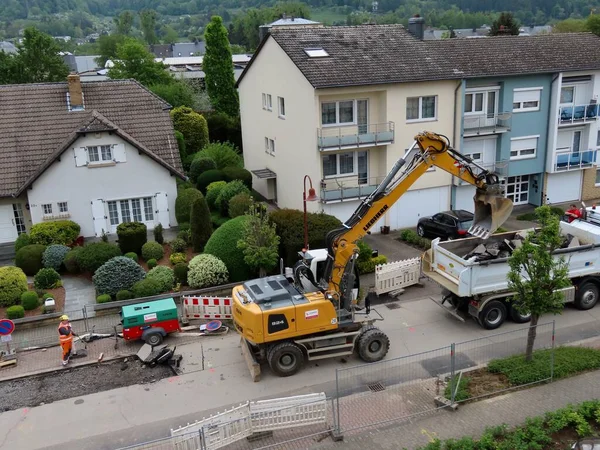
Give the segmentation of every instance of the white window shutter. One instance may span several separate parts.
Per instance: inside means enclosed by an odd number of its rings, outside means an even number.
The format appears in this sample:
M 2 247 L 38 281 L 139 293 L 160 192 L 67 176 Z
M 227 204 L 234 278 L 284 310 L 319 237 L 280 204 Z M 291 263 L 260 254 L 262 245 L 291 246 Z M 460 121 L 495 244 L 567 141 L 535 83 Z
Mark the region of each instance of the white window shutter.
M 87 151 L 86 147 L 75 147 L 74 150 L 74 155 L 76 167 L 86 166 L 88 163 L 88 158 Z
M 120 144 L 116 144 L 112 145 L 113 159 L 117 162 L 126 162 L 125 145 L 122 143 L 118 143 Z
M 163 192 L 158 192 L 156 195 L 156 205 L 155 224 L 159 223 L 165 228 L 170 228 L 169 209 L 168 198 L 167 193 Z
M 100 237 L 102 235 L 103 231 L 107 233 L 110 231 L 107 225 L 107 218 L 106 214 L 104 201 L 101 199 L 96 199 L 91 202 L 94 227 L 96 237 Z

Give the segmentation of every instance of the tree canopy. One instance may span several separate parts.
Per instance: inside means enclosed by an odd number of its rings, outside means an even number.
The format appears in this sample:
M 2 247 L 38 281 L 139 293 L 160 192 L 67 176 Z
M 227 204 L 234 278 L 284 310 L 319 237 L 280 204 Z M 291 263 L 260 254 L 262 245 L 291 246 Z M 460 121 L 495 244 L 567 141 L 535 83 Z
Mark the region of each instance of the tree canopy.
M 170 84 L 175 81 L 171 75 L 166 71 L 164 65 L 160 62 L 156 62 L 153 54 L 149 52 L 145 46 L 137 40 L 130 38 L 126 38 L 123 42 L 117 46 L 117 58 L 113 61 L 114 66 L 110 68 L 108 74 L 111 79 L 121 79 L 132 78 L 146 86 L 160 84 Z
M 515 19 L 512 13 L 504 12 L 492 23 L 489 33 L 490 36 L 515 35 L 520 35 L 520 26 L 519 22 Z

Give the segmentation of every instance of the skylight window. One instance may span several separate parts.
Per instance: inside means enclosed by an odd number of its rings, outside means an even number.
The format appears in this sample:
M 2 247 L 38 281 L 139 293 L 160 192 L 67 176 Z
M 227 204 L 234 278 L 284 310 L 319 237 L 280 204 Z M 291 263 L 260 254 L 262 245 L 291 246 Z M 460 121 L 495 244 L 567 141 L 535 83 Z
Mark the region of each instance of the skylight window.
M 316 47 L 312 48 L 305 48 L 304 50 L 307 55 L 312 58 L 328 57 L 330 55 L 321 47 Z

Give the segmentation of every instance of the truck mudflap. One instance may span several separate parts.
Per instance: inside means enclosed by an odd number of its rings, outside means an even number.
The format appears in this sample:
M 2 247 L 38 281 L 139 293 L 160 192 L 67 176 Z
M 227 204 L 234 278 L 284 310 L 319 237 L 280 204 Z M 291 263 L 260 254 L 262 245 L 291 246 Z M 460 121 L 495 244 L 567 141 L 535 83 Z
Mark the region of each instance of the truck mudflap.
M 434 303 L 446 311 L 446 312 L 462 322 L 465 322 L 465 318 L 463 313 L 458 310 L 458 306 L 454 306 L 451 301 L 451 296 L 442 296 L 441 300 L 433 297 L 429 297 Z

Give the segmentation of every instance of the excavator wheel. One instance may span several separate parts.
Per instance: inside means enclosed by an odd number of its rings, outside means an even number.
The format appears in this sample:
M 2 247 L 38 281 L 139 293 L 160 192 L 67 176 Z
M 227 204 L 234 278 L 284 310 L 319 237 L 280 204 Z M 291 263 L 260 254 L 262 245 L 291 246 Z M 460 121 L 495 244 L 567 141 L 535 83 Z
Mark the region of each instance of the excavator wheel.
M 363 332 L 360 336 L 358 342 L 358 354 L 361 359 L 366 362 L 374 362 L 382 360 L 386 355 L 390 346 L 390 342 L 388 336 L 382 331 L 376 327 L 372 327 Z
M 281 342 L 283 343 L 276 344 L 269 349 L 267 355 L 267 361 L 272 371 L 277 375 L 281 377 L 285 377 L 293 375 L 298 372 L 304 363 L 304 354 L 300 346 L 292 342 Z

